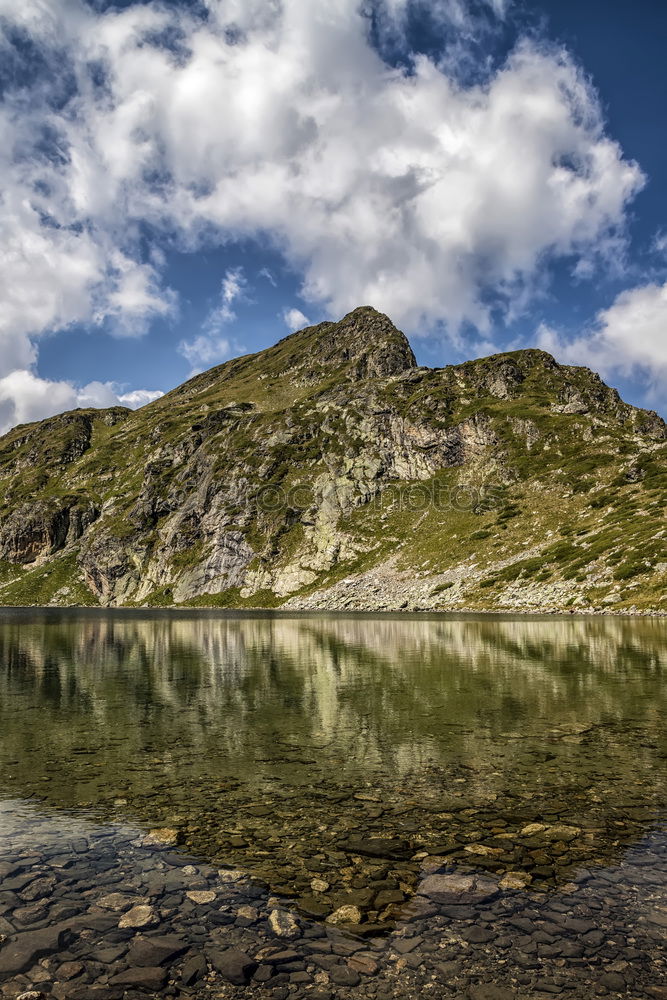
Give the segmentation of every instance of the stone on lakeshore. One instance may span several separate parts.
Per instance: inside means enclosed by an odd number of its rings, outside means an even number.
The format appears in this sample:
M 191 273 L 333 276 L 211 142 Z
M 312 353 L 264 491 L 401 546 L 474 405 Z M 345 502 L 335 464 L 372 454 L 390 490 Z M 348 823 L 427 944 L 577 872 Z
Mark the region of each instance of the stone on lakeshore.
M 48 995 L 40 991 L 35 991 L 31 990 L 20 994 L 16 997 L 16 1000 L 48 1000 L 47 996 Z
M 301 936 L 301 930 L 295 917 L 286 911 L 274 909 L 269 915 L 268 922 L 273 933 L 278 937 L 284 938 L 291 940 L 295 939 Z
M 533 823 L 527 825 L 521 829 L 520 834 L 521 836 L 528 837 L 534 836 L 541 833 L 546 829 L 545 825 L 538 823 Z
M 191 986 L 206 976 L 208 970 L 206 961 L 203 955 L 199 954 L 195 954 L 186 960 L 183 966 L 181 974 L 181 980 L 186 987 Z
M 500 888 L 506 890 L 519 890 L 523 889 L 532 882 L 532 876 L 524 872 L 516 872 L 512 871 L 506 873 L 502 878 L 499 883 Z
M 297 951 L 292 948 L 284 948 L 283 950 L 275 951 L 274 948 L 269 949 L 263 949 L 262 952 L 265 956 L 265 962 L 275 965 L 284 965 L 299 961 L 303 958 Z
M 326 918 L 326 922 L 334 925 L 347 924 L 360 924 L 362 919 L 362 915 L 361 911 L 358 907 L 350 905 L 346 905 L 338 908 Z M 346 985 L 340 983 L 337 985 Z
M 369 976 L 375 975 L 379 969 L 378 963 L 369 955 L 354 955 L 348 959 L 348 966 L 356 972 Z
M 562 841 L 567 843 L 573 840 L 581 834 L 581 830 L 579 828 L 562 824 L 557 824 L 548 827 L 541 835 L 542 838 L 551 842 Z
M 254 983 L 267 983 L 276 974 L 273 965 L 263 964 L 258 966 L 252 978 Z
M 194 903 L 198 905 L 204 905 L 213 903 L 217 896 L 216 892 L 211 890 L 191 890 L 186 893 L 187 898 Z
M 473 925 L 470 929 L 464 932 L 464 936 L 467 941 L 473 944 L 485 944 L 495 939 L 496 933 L 488 929 Z
M 69 921 L 69 926 L 72 931 L 78 934 L 85 930 L 92 930 L 103 934 L 108 931 L 117 926 L 118 914 L 110 911 L 104 911 L 100 909 L 91 908 L 89 911 Z
M 319 892 L 321 893 L 326 892 L 330 888 L 330 884 L 326 881 L 322 879 L 318 878 L 313 878 L 311 882 L 311 887 L 314 892 Z
M 58 967 L 56 974 L 58 980 L 63 981 L 69 981 L 79 976 L 85 971 L 85 967 L 82 962 L 76 961 L 70 961 L 64 963 Z
M 48 911 L 48 906 L 44 900 L 26 907 L 19 907 L 13 911 L 12 918 L 15 922 L 25 926 L 42 920 L 46 915 Z
M 56 925 L 38 930 L 26 932 L 18 935 L 13 941 L 4 945 L 0 954 L 0 975 L 8 975 L 21 973 L 30 968 L 41 958 L 59 951 L 63 944 L 68 928 L 64 925 Z
M 395 929 L 394 921 L 389 920 L 376 923 L 366 923 L 345 925 L 345 930 L 349 933 L 357 937 L 371 938 L 382 936 Z
M 226 869 L 218 870 L 218 879 L 224 884 L 241 882 L 246 877 L 244 872 L 238 870 Z
M 257 963 L 245 953 L 235 948 L 230 948 L 220 952 L 213 952 L 210 957 L 214 968 L 231 984 L 244 987 L 249 981 L 257 967 Z
M 116 912 L 122 912 L 128 910 L 134 906 L 143 905 L 148 905 L 147 899 L 116 892 L 106 895 L 95 901 L 96 906 Z
M 20 894 L 21 898 L 27 902 L 33 902 L 44 899 L 46 897 L 50 897 L 57 884 L 56 878 L 52 876 L 45 876 L 32 881 Z
M 174 828 L 163 827 L 150 830 L 146 837 L 142 841 L 143 846 L 170 847 L 177 846 L 179 839 L 179 831 Z
M 446 904 L 469 903 L 473 904 L 491 899 L 497 895 L 498 889 L 496 884 L 488 879 L 469 875 L 449 874 L 432 874 L 423 880 L 418 889 L 419 894 L 427 897 L 438 903 Z
M 157 925 L 160 922 L 157 914 L 153 907 L 146 905 L 138 905 L 133 907 L 121 917 L 117 927 L 123 929 L 128 928 L 137 929 L 141 929 Z
M 324 899 L 312 895 L 308 895 L 300 898 L 297 902 L 298 909 L 308 917 L 319 918 L 325 917 L 332 912 L 332 906 Z
M 410 953 L 416 949 L 423 941 L 423 937 L 419 936 L 411 938 L 401 937 L 393 939 L 391 943 L 392 948 L 400 954 L 405 955 Z
M 351 837 L 339 844 L 342 849 L 354 854 L 365 856 L 390 859 L 403 860 L 410 858 L 413 852 L 409 844 L 405 841 L 394 838 L 373 838 Z
M 334 965 L 329 970 L 330 981 L 339 986 L 354 987 L 360 984 L 360 977 L 358 973 L 347 965 Z
M 625 992 L 626 988 L 626 981 L 618 972 L 606 972 L 600 977 L 599 984 L 611 992 Z
M 401 890 L 395 889 L 390 890 L 383 890 L 378 893 L 375 899 L 374 909 L 381 910 L 387 906 L 404 903 L 405 899 L 405 895 Z
M 86 985 L 74 988 L 67 992 L 64 998 L 59 996 L 55 992 L 56 988 L 54 986 L 54 994 L 58 1000 L 123 1000 L 127 989 L 122 985 L 118 985 L 112 986 L 108 983 L 102 986 L 92 985 L 90 986 Z
M 501 855 L 504 853 L 502 848 L 492 848 L 486 845 L 475 843 L 464 846 L 464 851 L 471 854 L 487 857 L 496 857 Z
M 133 940 L 127 956 L 127 963 L 133 967 L 158 967 L 170 962 L 188 950 L 188 943 L 180 937 L 173 935 L 158 936 L 154 938 L 138 935 Z
M 163 988 L 167 981 L 168 974 L 166 969 L 158 967 L 143 967 L 139 968 L 130 968 L 112 977 L 109 981 L 111 986 L 119 986 L 157 992 Z

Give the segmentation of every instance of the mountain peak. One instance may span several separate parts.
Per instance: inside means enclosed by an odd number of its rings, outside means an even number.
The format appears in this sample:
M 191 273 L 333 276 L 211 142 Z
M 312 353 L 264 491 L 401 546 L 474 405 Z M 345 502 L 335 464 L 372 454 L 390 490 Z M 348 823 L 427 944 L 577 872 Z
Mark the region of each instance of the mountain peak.
M 367 378 L 395 376 L 416 367 L 416 361 L 408 340 L 386 315 L 369 306 L 363 306 L 355 309 L 336 322 L 325 322 L 299 331 L 280 341 L 271 351 L 288 353 L 291 367 L 303 368 L 304 364 L 337 368 L 347 368 L 354 378 Z

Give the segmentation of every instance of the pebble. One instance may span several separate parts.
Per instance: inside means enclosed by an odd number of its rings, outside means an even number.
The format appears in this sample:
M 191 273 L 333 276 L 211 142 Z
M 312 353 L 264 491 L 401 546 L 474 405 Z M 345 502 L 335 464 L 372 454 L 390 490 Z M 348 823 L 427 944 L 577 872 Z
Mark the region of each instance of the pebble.
M 358 986 L 361 981 L 359 974 L 347 964 L 345 965 L 333 965 L 329 971 L 330 981 L 339 986 L 352 987 Z
M 361 924 L 362 918 L 362 912 L 357 906 L 351 905 L 343 905 L 337 909 L 326 918 L 327 923 L 335 925 L 347 924 L 356 925 Z
M 287 911 L 274 909 L 270 912 L 268 920 L 272 932 L 278 937 L 292 940 L 300 937 L 302 932 L 299 924 L 295 917 Z
M 214 902 L 216 898 L 216 894 L 214 891 L 206 890 L 202 891 L 196 890 L 191 890 L 186 893 L 187 898 L 198 905 L 206 905 Z
M 525 889 L 532 881 L 532 876 L 525 872 L 508 872 L 499 880 L 499 888 L 506 890 L 518 890 Z
M 157 846 L 174 847 L 178 844 L 179 836 L 178 829 L 166 828 L 158 828 L 150 830 L 143 841 L 144 846 Z
M 137 905 L 128 910 L 120 919 L 118 923 L 119 928 L 141 929 L 157 925 L 159 921 L 158 915 L 153 907 L 146 905 Z
M 0 993 L 8 999 L 42 1000 L 139 1000 L 140 995 L 233 997 L 242 987 L 249 997 L 336 1000 L 358 996 L 374 1000 L 410 1000 L 428 996 L 466 1000 L 517 1000 L 540 995 L 587 1000 L 597 992 L 650 1000 L 667 1000 L 661 977 L 667 968 L 662 956 L 667 908 L 667 839 L 657 832 L 628 847 L 614 827 L 618 853 L 577 867 L 571 859 L 587 845 L 574 809 L 536 812 L 546 820 L 526 833 L 534 802 L 523 807 L 520 795 L 501 820 L 496 809 L 451 811 L 468 840 L 438 840 L 439 853 L 415 850 L 423 835 L 417 823 L 408 858 L 400 858 L 395 837 L 362 835 L 346 839 L 336 829 L 317 855 L 306 859 L 296 850 L 289 896 L 236 868 L 217 869 L 147 841 L 134 830 L 123 835 L 109 830 L 85 837 L 85 851 L 74 853 L 69 844 L 23 854 L 3 846 L 0 874 Z M 369 851 L 352 856 L 341 845 L 364 841 Z M 504 844 L 502 861 L 476 847 Z M 503 840 L 501 833 L 519 829 L 522 835 Z M 551 871 L 550 882 L 542 880 L 536 869 Z M 559 815 L 573 816 L 573 822 L 555 822 Z M 59 914 L 58 924 L 40 925 Z M 392 811 L 384 808 L 382 824 Z

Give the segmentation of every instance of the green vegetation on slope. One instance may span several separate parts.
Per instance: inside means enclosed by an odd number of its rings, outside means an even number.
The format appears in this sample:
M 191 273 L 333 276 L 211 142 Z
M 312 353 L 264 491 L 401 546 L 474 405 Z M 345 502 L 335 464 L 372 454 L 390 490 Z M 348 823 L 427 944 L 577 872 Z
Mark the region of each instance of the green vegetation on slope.
M 512 352 L 439 370 L 418 369 L 406 340 L 384 315 L 363 307 L 341 320 L 296 333 L 268 350 L 213 368 L 142 410 L 81 410 L 14 429 L 0 441 L 0 602 L 7 604 L 89 603 L 162 606 L 271 607 L 282 606 L 474 608 L 630 608 L 666 610 L 667 428 L 656 414 L 628 406 L 590 370 L 558 365 L 550 355 L 538 350 Z

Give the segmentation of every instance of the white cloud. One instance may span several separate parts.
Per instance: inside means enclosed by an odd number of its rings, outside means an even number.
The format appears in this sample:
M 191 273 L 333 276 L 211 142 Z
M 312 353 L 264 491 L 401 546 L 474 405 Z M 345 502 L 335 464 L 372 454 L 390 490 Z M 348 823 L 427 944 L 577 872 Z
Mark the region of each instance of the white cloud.
M 179 345 L 179 351 L 193 367 L 193 369 L 198 370 L 217 364 L 229 359 L 233 354 L 238 353 L 229 339 L 217 336 L 200 335 L 188 341 L 182 341 Z
M 192 339 L 181 341 L 177 349 L 196 370 L 226 361 L 235 353 L 240 353 L 241 347 L 222 335 L 223 328 L 237 319 L 233 306 L 236 301 L 246 301 L 247 281 L 242 267 L 227 269 L 221 284 L 219 303 L 210 311 L 203 324 L 203 332 Z
M 653 239 L 651 248 L 653 252 L 663 256 L 667 253 L 667 233 L 663 230 L 659 230 L 655 235 Z
M 119 403 L 132 409 L 137 409 L 146 405 L 162 397 L 164 393 L 158 390 L 132 390 L 134 391 L 121 393 L 118 397 Z
M 112 280 L 97 318 L 102 322 L 106 319 L 112 319 L 114 332 L 118 335 L 133 336 L 145 332 L 151 321 L 157 317 L 167 317 L 176 311 L 176 295 L 170 290 L 160 290 L 157 270 L 150 264 L 142 264 L 132 260 L 120 253 L 113 253 L 111 257 L 112 271 Z
M 311 325 L 310 321 L 298 308 L 292 308 L 290 309 L 285 309 L 282 314 L 284 322 L 290 331 L 294 332 Z
M 67 165 L 51 168 L 72 215 L 116 236 L 141 220 L 167 227 L 192 248 L 203 237 L 266 236 L 303 272 L 305 296 L 337 314 L 366 301 L 386 310 L 409 329 L 443 320 L 455 328 L 465 320 L 486 327 L 488 292 L 505 297 L 530 289 L 546 258 L 607 248 L 623 221 L 626 204 L 643 183 L 640 171 L 605 134 L 596 96 L 569 55 L 524 40 L 484 85 L 461 86 L 425 57 L 416 60 L 411 75 L 388 67 L 371 47 L 358 0 L 286 0 L 281 4 L 266 1 L 210 0 L 211 19 L 203 21 L 181 7 L 133 6 L 97 14 L 64 0 L 51 0 L 43 24 L 53 21 L 52 42 L 70 39 L 70 52 L 80 89 L 64 112 L 48 112 L 67 153 Z M 66 314 L 78 314 L 108 259 L 96 228 L 76 236 L 98 250 L 83 257 L 91 269 L 65 279 L 77 303 Z M 135 305 L 154 310 L 155 295 L 102 295 L 101 311 Z M 160 40 L 168 27 L 181 38 L 178 56 Z M 469 8 L 464 3 L 439 4 L 452 22 Z M 395 21 L 404 13 L 409 0 L 393 0 L 384 6 Z M 92 65 L 106 69 L 106 87 L 94 87 L 89 74 Z M 53 303 L 40 317 L 41 324 L 64 321 Z M 56 243 L 66 236 L 41 229 L 41 236 Z
M 238 319 L 233 308 L 235 301 L 244 301 L 247 283 L 242 267 L 228 269 L 222 281 L 219 305 L 210 313 L 205 322 L 205 327 L 211 330 L 215 330 Z
M 266 279 L 274 288 L 277 287 L 277 281 L 272 273 L 269 268 L 263 267 L 258 273 L 258 277 L 262 277 Z
M 619 294 L 610 307 L 599 312 L 593 325 L 580 336 L 570 339 L 543 324 L 537 332 L 537 343 L 542 347 L 568 363 L 585 365 L 593 368 L 608 378 L 618 374 L 639 377 L 648 385 L 653 396 L 664 402 L 667 397 L 664 387 L 667 376 L 667 284 L 653 283 L 629 289 Z
M 409 71 L 388 66 L 369 42 L 369 23 L 358 0 L 207 0 L 207 20 L 185 5 L 136 4 L 99 11 L 77 0 L 0 0 L 0 15 L 30 34 L 57 66 L 67 66 L 77 87 L 63 104 L 51 100 L 49 88 L 36 82 L 31 96 L 10 91 L 0 106 L 3 145 L 0 155 L 2 249 L 0 342 L 29 365 L 31 337 L 75 323 L 110 323 L 116 332 L 136 333 L 174 308 L 173 296 L 160 287 L 159 264 L 138 253 L 142 238 L 190 249 L 254 237 L 281 251 L 303 280 L 302 297 L 336 316 L 361 303 L 376 305 L 410 332 L 445 323 L 453 336 L 467 322 L 486 334 L 493 304 L 510 314 L 530 300 L 552 258 L 567 255 L 585 278 L 599 259 L 615 259 L 621 250 L 626 207 L 644 181 L 640 170 L 606 134 L 596 94 L 568 53 L 525 39 L 484 82 L 463 83 L 450 63 L 415 57 Z M 213 363 L 234 349 L 220 332 L 235 310 L 224 292 L 210 328 L 180 348 L 191 363 Z M 466 45 L 481 23 L 464 0 L 439 0 L 430 10 L 447 21 L 455 46 Z M 413 0 L 376 0 L 375 11 L 396 30 Z M 503 16 L 505 3 L 489 0 L 488 11 Z
M 30 370 L 17 370 L 0 378 L 0 435 L 16 424 L 33 422 L 75 408 L 101 408 L 122 405 L 135 409 L 163 396 L 161 391 L 139 390 L 124 393 L 113 383 L 92 382 L 82 387 L 78 387 L 67 381 L 58 381 L 43 379 Z

